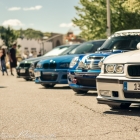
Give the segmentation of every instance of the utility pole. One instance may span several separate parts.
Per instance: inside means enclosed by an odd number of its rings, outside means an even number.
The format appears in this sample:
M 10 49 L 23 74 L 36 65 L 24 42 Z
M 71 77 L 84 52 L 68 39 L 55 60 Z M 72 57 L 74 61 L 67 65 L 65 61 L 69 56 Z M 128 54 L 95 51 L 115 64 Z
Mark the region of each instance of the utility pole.
M 107 37 L 111 36 L 111 26 L 110 13 L 110 0 L 106 0 L 107 10 Z

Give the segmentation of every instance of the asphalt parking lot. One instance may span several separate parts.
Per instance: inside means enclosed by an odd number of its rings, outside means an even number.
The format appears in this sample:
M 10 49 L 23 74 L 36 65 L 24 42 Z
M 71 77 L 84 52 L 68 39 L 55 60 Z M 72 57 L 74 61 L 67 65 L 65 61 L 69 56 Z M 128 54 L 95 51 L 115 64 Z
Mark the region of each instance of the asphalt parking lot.
M 90 92 L 85 95 L 77 95 L 66 85 L 57 85 L 51 89 L 46 89 L 40 85 L 36 85 L 33 81 L 26 81 L 23 79 L 19 79 L 14 76 L 0 76 L 0 140 L 16 140 L 14 139 L 23 140 L 30 140 L 34 139 L 39 140 L 47 140 L 51 139 L 66 140 L 140 140 L 140 107 L 135 105 L 126 110 L 112 110 L 106 105 L 101 105 L 97 104 L 96 98 L 97 92 Z

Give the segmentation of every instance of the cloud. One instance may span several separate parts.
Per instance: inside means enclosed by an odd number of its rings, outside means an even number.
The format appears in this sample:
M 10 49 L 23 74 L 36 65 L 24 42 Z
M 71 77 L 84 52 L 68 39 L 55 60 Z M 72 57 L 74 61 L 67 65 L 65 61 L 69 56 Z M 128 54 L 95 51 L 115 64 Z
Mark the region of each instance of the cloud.
M 37 10 L 39 10 L 43 7 L 40 5 L 36 6 L 27 8 L 23 8 L 24 11 Z
M 70 22 L 72 23 L 63 23 L 58 26 L 60 27 L 74 27 L 74 23 Z
M 15 26 L 13 27 L 18 26 L 23 26 L 24 25 L 20 20 L 16 19 L 10 19 L 8 20 L 7 20 L 3 22 L 3 26 Z
M 9 11 L 14 11 L 21 10 L 21 7 L 12 7 L 7 10 Z

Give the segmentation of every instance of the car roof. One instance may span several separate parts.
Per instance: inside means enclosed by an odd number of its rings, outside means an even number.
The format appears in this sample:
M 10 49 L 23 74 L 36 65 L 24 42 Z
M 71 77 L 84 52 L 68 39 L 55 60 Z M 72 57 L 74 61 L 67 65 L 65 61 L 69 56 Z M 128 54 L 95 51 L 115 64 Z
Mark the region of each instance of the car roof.
M 102 41 L 106 41 L 108 39 L 98 39 L 100 40 L 95 40 L 85 41 L 88 42 L 95 42 Z M 84 43 L 85 43 L 85 42 L 84 41 Z
M 127 32 L 131 33 L 135 32 L 135 33 L 139 32 L 140 34 L 140 29 L 134 29 L 130 30 L 125 30 L 114 32 L 117 33 L 129 33 Z

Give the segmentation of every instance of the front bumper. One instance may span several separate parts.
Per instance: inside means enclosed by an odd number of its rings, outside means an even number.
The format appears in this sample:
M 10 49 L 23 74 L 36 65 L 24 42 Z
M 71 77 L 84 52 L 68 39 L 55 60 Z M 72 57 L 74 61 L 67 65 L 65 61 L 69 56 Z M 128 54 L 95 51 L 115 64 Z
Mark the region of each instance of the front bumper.
M 97 87 L 98 95 L 97 100 L 99 104 L 107 104 L 112 105 L 124 103 L 135 103 L 140 104 L 140 91 L 131 91 L 126 89 L 125 87 L 125 83 L 128 82 L 135 82 L 133 83 L 138 82 L 136 83 L 140 82 L 140 80 L 138 79 L 131 79 L 123 77 L 112 77 L 98 76 L 97 79 Z
M 77 74 L 73 75 L 70 73 L 68 75 L 68 82 L 70 87 L 74 89 L 78 89 L 81 90 L 79 89 L 86 90 L 96 90 L 96 77 L 97 77 L 99 73 L 92 73 L 84 72 L 86 73 L 82 72 L 80 74 L 79 72 L 77 76 Z M 73 80 L 75 80 L 76 78 L 77 83 L 73 82 Z
M 30 79 L 31 77 L 30 78 L 29 68 L 23 68 L 25 69 L 17 68 L 16 67 L 17 77 L 17 78 L 21 78 Z
M 35 72 L 35 76 L 37 72 L 41 73 L 39 75 L 41 76 L 36 76 L 35 79 L 35 83 L 38 84 L 66 84 L 68 83 L 67 78 L 67 70 L 56 70 L 58 71 L 54 70 L 47 70 L 47 71 L 43 69 L 39 69 L 41 70 L 37 70 L 33 71 Z

